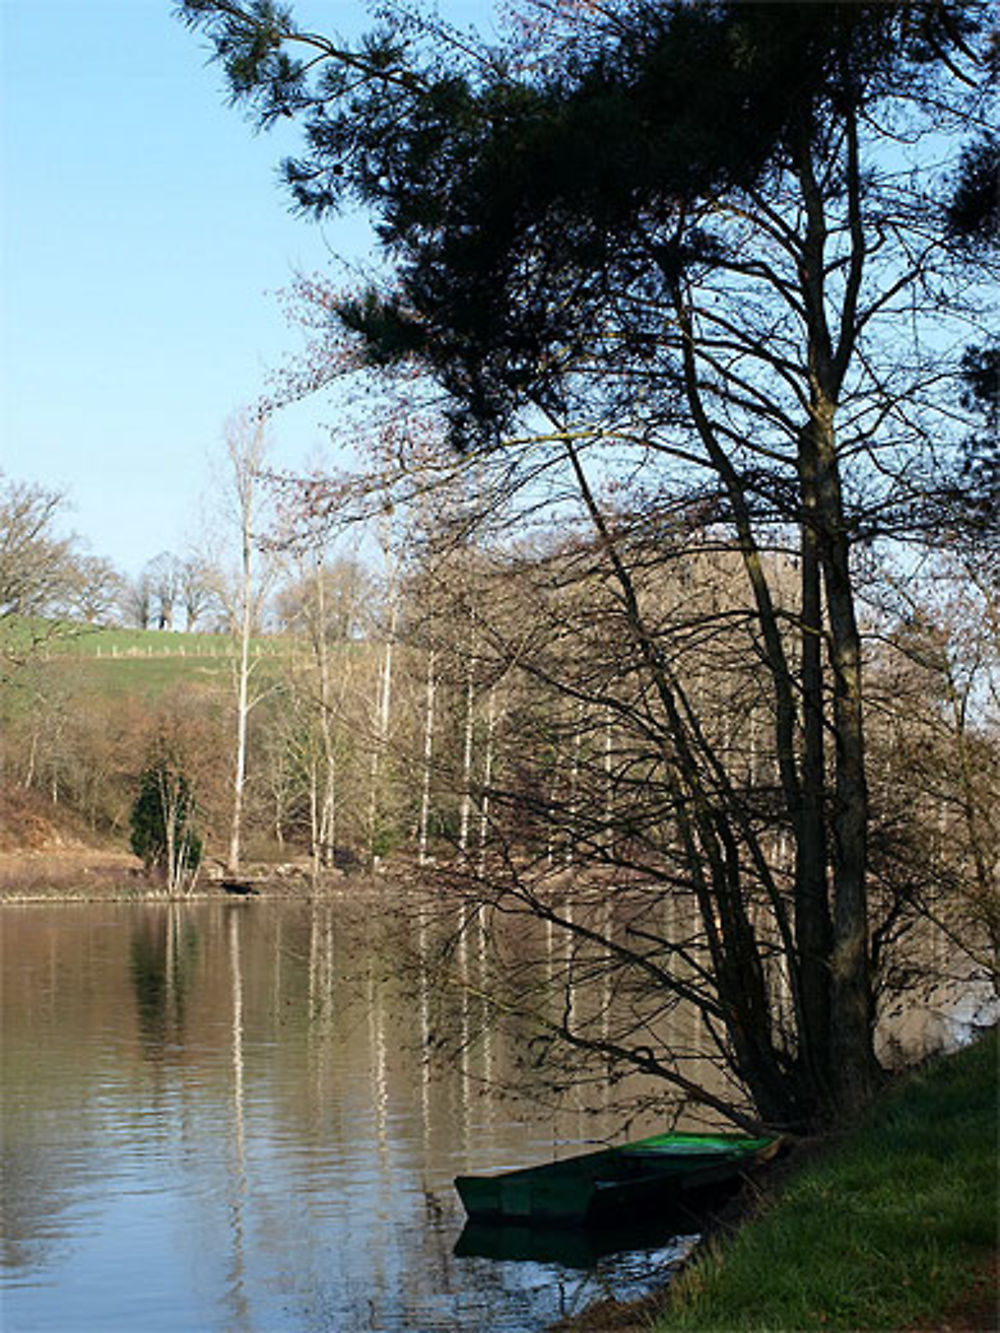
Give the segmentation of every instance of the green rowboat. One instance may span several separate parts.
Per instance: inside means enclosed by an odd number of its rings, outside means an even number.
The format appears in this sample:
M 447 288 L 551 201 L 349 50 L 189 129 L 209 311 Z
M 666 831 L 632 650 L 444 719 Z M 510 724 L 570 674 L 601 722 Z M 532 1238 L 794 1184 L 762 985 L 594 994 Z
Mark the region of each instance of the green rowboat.
M 753 1138 L 743 1135 L 664 1133 L 613 1148 L 604 1149 L 537 1166 L 487 1176 L 469 1175 L 457 1177 L 454 1183 L 471 1221 L 509 1221 L 576 1224 L 628 1217 L 686 1193 L 727 1182 L 772 1153 L 778 1141 L 770 1137 Z

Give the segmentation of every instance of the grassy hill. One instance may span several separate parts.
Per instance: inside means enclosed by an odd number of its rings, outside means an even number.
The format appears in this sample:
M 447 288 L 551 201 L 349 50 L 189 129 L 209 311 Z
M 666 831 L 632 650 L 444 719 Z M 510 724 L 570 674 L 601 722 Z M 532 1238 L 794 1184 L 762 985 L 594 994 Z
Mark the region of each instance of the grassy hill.
M 75 686 L 108 697 L 132 694 L 150 699 L 182 683 L 224 684 L 229 681 L 236 651 L 233 638 L 226 634 L 199 633 L 79 626 L 20 626 L 7 631 L 24 644 L 34 635 L 42 644 L 36 657 L 41 667 L 59 671 L 71 668 Z M 289 636 L 261 636 L 251 641 L 251 654 L 256 659 L 285 660 L 295 652 L 295 643 Z

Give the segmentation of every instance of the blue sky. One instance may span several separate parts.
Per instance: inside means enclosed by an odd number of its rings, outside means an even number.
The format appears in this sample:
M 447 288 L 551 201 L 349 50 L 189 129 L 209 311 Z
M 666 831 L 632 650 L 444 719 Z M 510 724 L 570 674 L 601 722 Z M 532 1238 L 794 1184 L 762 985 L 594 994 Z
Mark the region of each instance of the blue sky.
M 95 554 L 105 555 L 130 575 L 164 548 L 181 553 L 199 537 L 205 493 L 221 452 L 224 420 L 263 391 L 266 373 L 301 345 L 301 335 L 285 323 L 276 295 L 297 271 L 312 272 L 365 253 L 368 231 L 361 219 L 339 219 L 320 227 L 294 217 L 275 176 L 279 158 L 296 147 L 293 131 L 256 136 L 242 114 L 226 105 L 221 71 L 207 62 L 205 40 L 174 19 L 172 0 L 0 0 L 0 469 L 10 477 L 63 488 L 72 506 L 66 522 Z M 315 400 L 282 414 L 274 424 L 275 461 L 293 468 L 317 457 L 333 408 Z M 366 8 L 359 0 L 311 0 L 294 6 L 312 26 L 344 35 L 365 28 Z M 489 15 L 488 0 L 454 0 L 441 8 L 462 23 Z

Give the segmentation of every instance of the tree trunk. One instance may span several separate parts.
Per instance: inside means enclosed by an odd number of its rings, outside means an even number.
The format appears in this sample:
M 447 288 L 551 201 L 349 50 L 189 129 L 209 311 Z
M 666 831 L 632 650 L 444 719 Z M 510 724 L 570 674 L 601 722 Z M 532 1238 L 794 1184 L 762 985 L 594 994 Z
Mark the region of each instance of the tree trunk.
M 873 1046 L 867 891 L 867 836 L 869 815 L 862 708 L 862 656 L 850 562 L 850 538 L 844 506 L 835 435 L 835 417 L 841 389 L 856 342 L 855 314 L 866 254 L 860 210 L 861 189 L 856 122 L 848 115 L 844 125 L 847 148 L 845 180 L 849 201 L 849 261 L 843 270 L 843 288 L 835 300 L 829 282 L 831 270 L 826 252 L 828 229 L 823 196 L 816 174 L 806 125 L 795 148 L 795 165 L 806 215 L 799 265 L 800 288 L 807 335 L 810 399 L 808 426 L 800 433 L 800 470 L 806 519 L 814 522 L 816 556 L 825 595 L 829 670 L 832 677 L 832 705 L 824 708 L 834 745 L 833 801 L 830 815 L 832 894 L 829 1064 L 833 1111 L 852 1111 L 869 1099 L 878 1083 L 878 1068 Z M 837 344 L 831 334 L 830 311 L 836 311 Z
M 320 859 L 329 867 L 334 862 L 336 805 L 335 800 L 336 758 L 331 723 L 331 698 L 325 589 L 322 563 L 318 561 L 316 571 L 317 605 L 317 624 L 314 638 L 319 678 L 319 712 L 324 764 L 323 790 L 318 831 Z
M 833 732 L 835 739 L 835 784 L 831 828 L 833 840 L 833 932 L 830 1057 L 836 1104 L 849 1110 L 868 1101 L 878 1083 L 878 1068 L 872 1045 L 872 1003 L 869 965 L 867 882 L 867 834 L 869 817 L 862 707 L 862 663 L 861 640 L 856 618 L 839 475 L 834 445 L 831 411 L 828 426 L 819 441 L 819 496 L 821 531 L 821 561 L 829 624 L 829 652 L 833 681 Z
M 573 864 L 575 857 L 578 788 L 584 712 L 582 704 L 577 706 L 574 720 L 567 803 L 567 834 L 563 857 L 564 865 L 568 867 Z
M 828 896 L 828 853 L 825 823 L 825 718 L 823 654 L 823 617 L 818 547 L 815 449 L 804 439 L 800 454 L 800 480 L 803 510 L 801 527 L 801 668 L 803 741 L 799 808 L 794 813 L 795 835 L 795 932 L 797 956 L 789 961 L 798 971 L 801 1014 L 800 1057 L 809 1078 L 823 1101 L 828 1095 L 830 1072 L 830 1012 L 832 928 Z
M 233 486 L 240 532 L 240 557 L 239 617 L 236 629 L 238 640 L 236 731 L 233 783 L 233 799 L 227 872 L 232 875 L 239 874 L 246 770 L 247 722 L 251 705 L 249 700 L 250 642 L 253 620 L 254 593 L 253 584 L 253 525 L 255 488 L 264 450 L 264 422 L 258 419 L 252 425 L 247 421 L 236 422 L 230 428 L 227 445 L 232 468 Z
M 388 741 L 391 704 L 393 654 L 397 610 L 394 599 L 390 613 L 390 622 L 380 669 L 376 699 L 376 715 L 371 764 L 369 810 L 369 853 L 372 866 L 377 867 L 378 861 L 377 840 L 380 811 L 380 785 L 382 773 L 382 762 Z
M 239 654 L 237 684 L 236 743 L 233 784 L 233 802 L 227 871 L 232 875 L 238 875 L 240 863 L 243 807 L 246 769 L 246 744 L 248 708 L 249 654 L 251 623 L 251 600 L 250 596 L 251 562 L 250 510 L 248 506 L 244 516 L 242 536 L 242 579 L 241 612 L 239 631 Z
M 484 873 L 489 830 L 490 789 L 493 777 L 496 712 L 496 683 L 490 687 L 488 699 L 484 762 L 483 766 L 482 793 L 480 804 L 479 845 L 479 875 Z
M 474 672 L 475 660 L 471 646 L 467 661 L 463 745 L 463 762 L 461 784 L 461 796 L 459 830 L 459 851 L 462 858 L 467 855 L 472 799 L 472 753 L 474 726 Z
M 435 668 L 435 653 L 432 648 L 428 653 L 427 666 L 424 743 L 421 805 L 419 825 L 419 843 L 418 860 L 421 865 L 426 864 L 428 857 L 429 820 L 431 780 L 433 751 L 433 735 L 436 687 Z

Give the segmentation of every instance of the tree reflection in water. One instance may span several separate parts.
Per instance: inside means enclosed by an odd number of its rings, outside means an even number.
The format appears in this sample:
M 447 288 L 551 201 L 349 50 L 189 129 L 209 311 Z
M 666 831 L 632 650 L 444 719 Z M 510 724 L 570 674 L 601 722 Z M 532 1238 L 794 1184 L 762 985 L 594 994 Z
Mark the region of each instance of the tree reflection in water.
M 451 958 L 464 984 L 444 987 L 435 959 L 446 931 L 377 895 L 308 903 L 68 904 L 1 910 L 4 1011 L 2 1135 L 5 1159 L 2 1267 L 6 1318 L 12 1327 L 71 1327 L 108 1333 L 266 1330 L 273 1333 L 364 1333 L 368 1329 L 517 1333 L 542 1327 L 612 1277 L 623 1256 L 595 1257 L 595 1267 L 576 1268 L 556 1254 L 523 1260 L 454 1252 L 465 1220 L 451 1181 L 456 1174 L 542 1160 L 621 1131 L 621 1121 L 602 1112 L 608 1091 L 595 1089 L 595 1103 L 547 1109 L 507 1092 L 523 1064 L 518 1035 L 498 1028 L 484 994 L 490 976 L 481 919 L 471 917 Z
M 178 902 L 155 906 L 135 918 L 130 941 L 130 968 L 135 997 L 139 1029 L 147 1059 L 158 1061 L 179 1050 L 183 1042 L 186 999 L 198 960 L 199 946 L 198 927 Z

